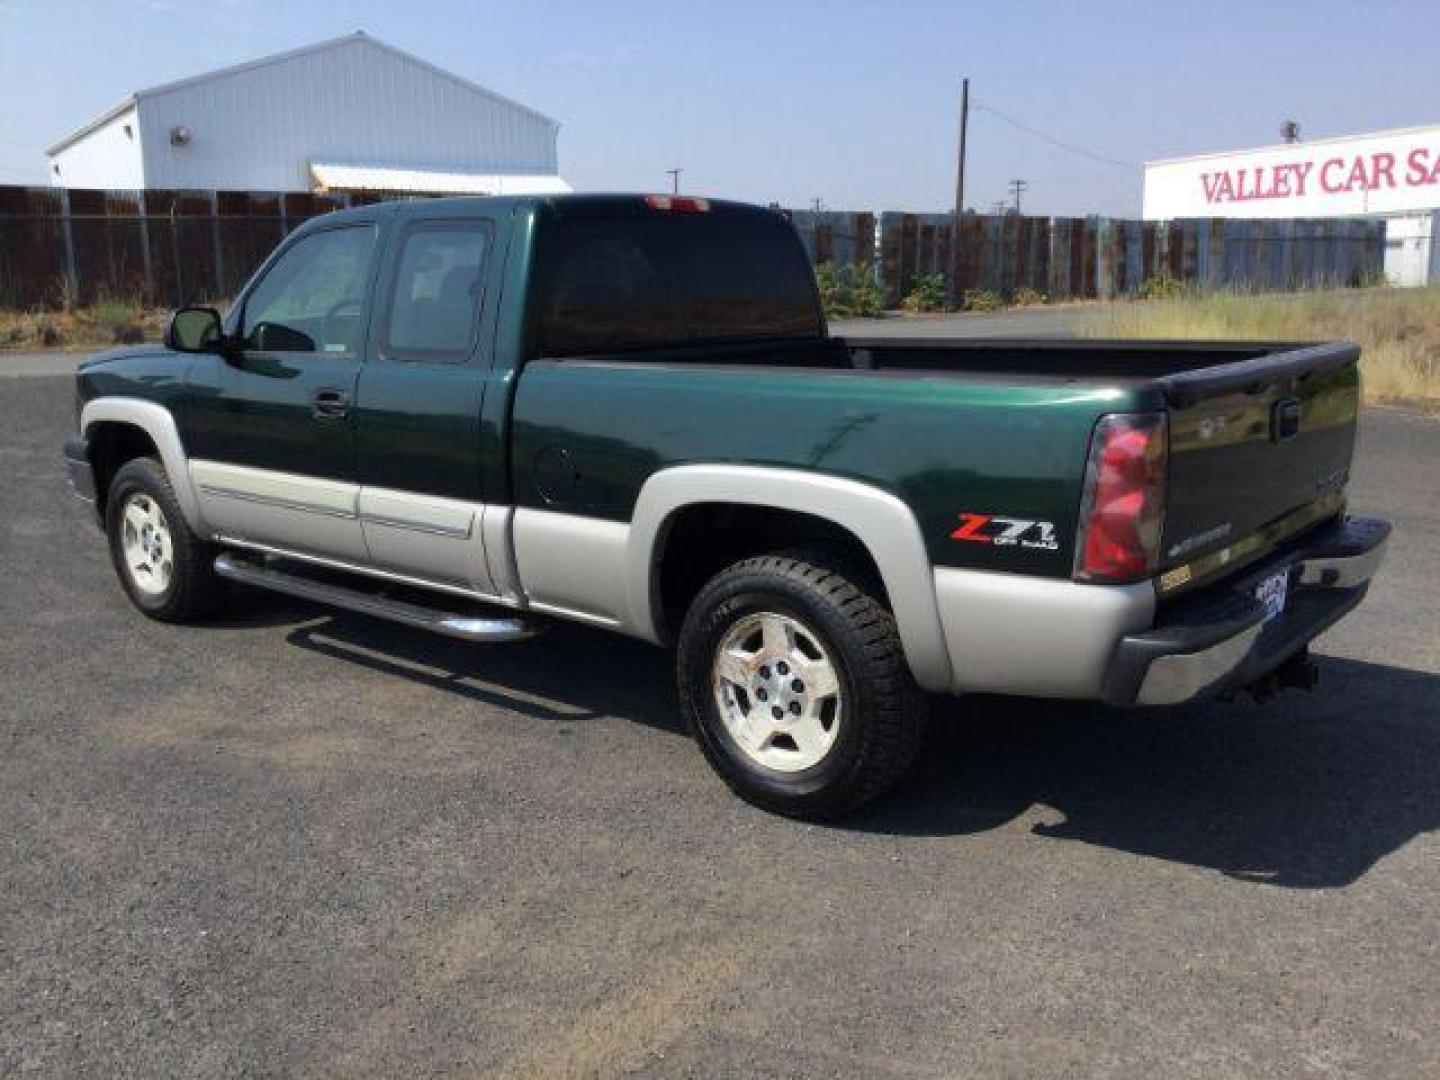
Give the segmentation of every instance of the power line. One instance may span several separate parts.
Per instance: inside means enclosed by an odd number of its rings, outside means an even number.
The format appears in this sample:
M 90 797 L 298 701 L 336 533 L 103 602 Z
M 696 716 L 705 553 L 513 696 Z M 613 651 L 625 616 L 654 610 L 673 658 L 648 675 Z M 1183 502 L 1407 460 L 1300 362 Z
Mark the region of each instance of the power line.
M 987 112 L 999 120 L 1030 135 L 1065 151 L 1103 163 L 1129 169 L 1137 169 L 1141 167 L 1138 163 L 1119 159 L 1095 152 L 1054 137 L 1010 116 L 990 105 L 976 102 L 971 105 L 975 110 Z

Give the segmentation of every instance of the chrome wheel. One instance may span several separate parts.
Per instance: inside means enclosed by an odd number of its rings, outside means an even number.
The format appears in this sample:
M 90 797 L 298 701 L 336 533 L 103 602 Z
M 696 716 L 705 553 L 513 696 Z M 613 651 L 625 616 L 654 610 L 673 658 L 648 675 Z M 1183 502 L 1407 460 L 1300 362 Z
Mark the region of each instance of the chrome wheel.
M 780 772 L 796 772 L 816 766 L 834 746 L 843 718 L 844 695 L 838 670 L 816 634 L 798 620 L 785 615 L 767 612 L 745 616 L 729 629 L 717 647 L 712 667 L 712 688 L 724 724 L 738 746 L 757 763 Z
M 127 497 L 123 505 L 121 523 L 121 545 L 126 573 L 136 589 L 149 596 L 159 596 L 168 589 L 174 575 L 174 545 L 166 517 L 157 502 L 145 491 L 135 491 Z

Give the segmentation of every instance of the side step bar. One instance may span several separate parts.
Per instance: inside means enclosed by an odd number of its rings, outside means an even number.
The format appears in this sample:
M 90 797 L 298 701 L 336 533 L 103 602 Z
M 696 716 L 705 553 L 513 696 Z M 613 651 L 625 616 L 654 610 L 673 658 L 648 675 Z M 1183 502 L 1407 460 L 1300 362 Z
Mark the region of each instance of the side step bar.
M 542 629 L 537 623 L 517 617 L 465 615 L 422 606 L 268 567 L 225 552 L 216 558 L 213 569 L 224 578 L 354 612 L 469 641 L 496 643 L 512 642 L 535 637 Z

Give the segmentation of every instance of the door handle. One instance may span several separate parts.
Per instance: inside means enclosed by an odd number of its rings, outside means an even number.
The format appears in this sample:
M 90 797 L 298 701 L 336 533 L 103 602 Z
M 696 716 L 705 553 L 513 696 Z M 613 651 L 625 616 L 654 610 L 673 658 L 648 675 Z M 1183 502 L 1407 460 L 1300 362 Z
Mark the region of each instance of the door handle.
M 317 390 L 311 398 L 312 418 L 323 420 L 343 418 L 349 414 L 350 396 L 343 390 L 328 388 Z

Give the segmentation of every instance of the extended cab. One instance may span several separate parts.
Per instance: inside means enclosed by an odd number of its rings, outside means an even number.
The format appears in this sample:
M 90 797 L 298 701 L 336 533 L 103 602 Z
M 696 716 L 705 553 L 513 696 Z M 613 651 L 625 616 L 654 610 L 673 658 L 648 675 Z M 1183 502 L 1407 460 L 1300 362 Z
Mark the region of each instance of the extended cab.
M 1345 515 L 1360 395 L 1355 345 L 850 340 L 829 336 L 803 245 L 780 212 L 681 197 L 576 197 L 414 201 L 334 213 L 294 231 L 267 260 L 224 317 L 204 307 L 178 311 L 164 347 L 132 347 L 91 359 L 78 374 L 78 433 L 64 448 L 74 489 L 95 504 L 122 585 L 141 612 L 175 622 L 210 611 L 231 579 L 486 643 L 526 638 L 558 617 L 677 647 L 681 702 L 712 765 L 746 799 L 798 817 L 841 814 L 899 778 L 917 750 L 929 692 L 979 692 L 1168 706 L 1243 688 L 1310 683 L 1307 643 L 1360 602 L 1381 559 L 1389 524 Z

